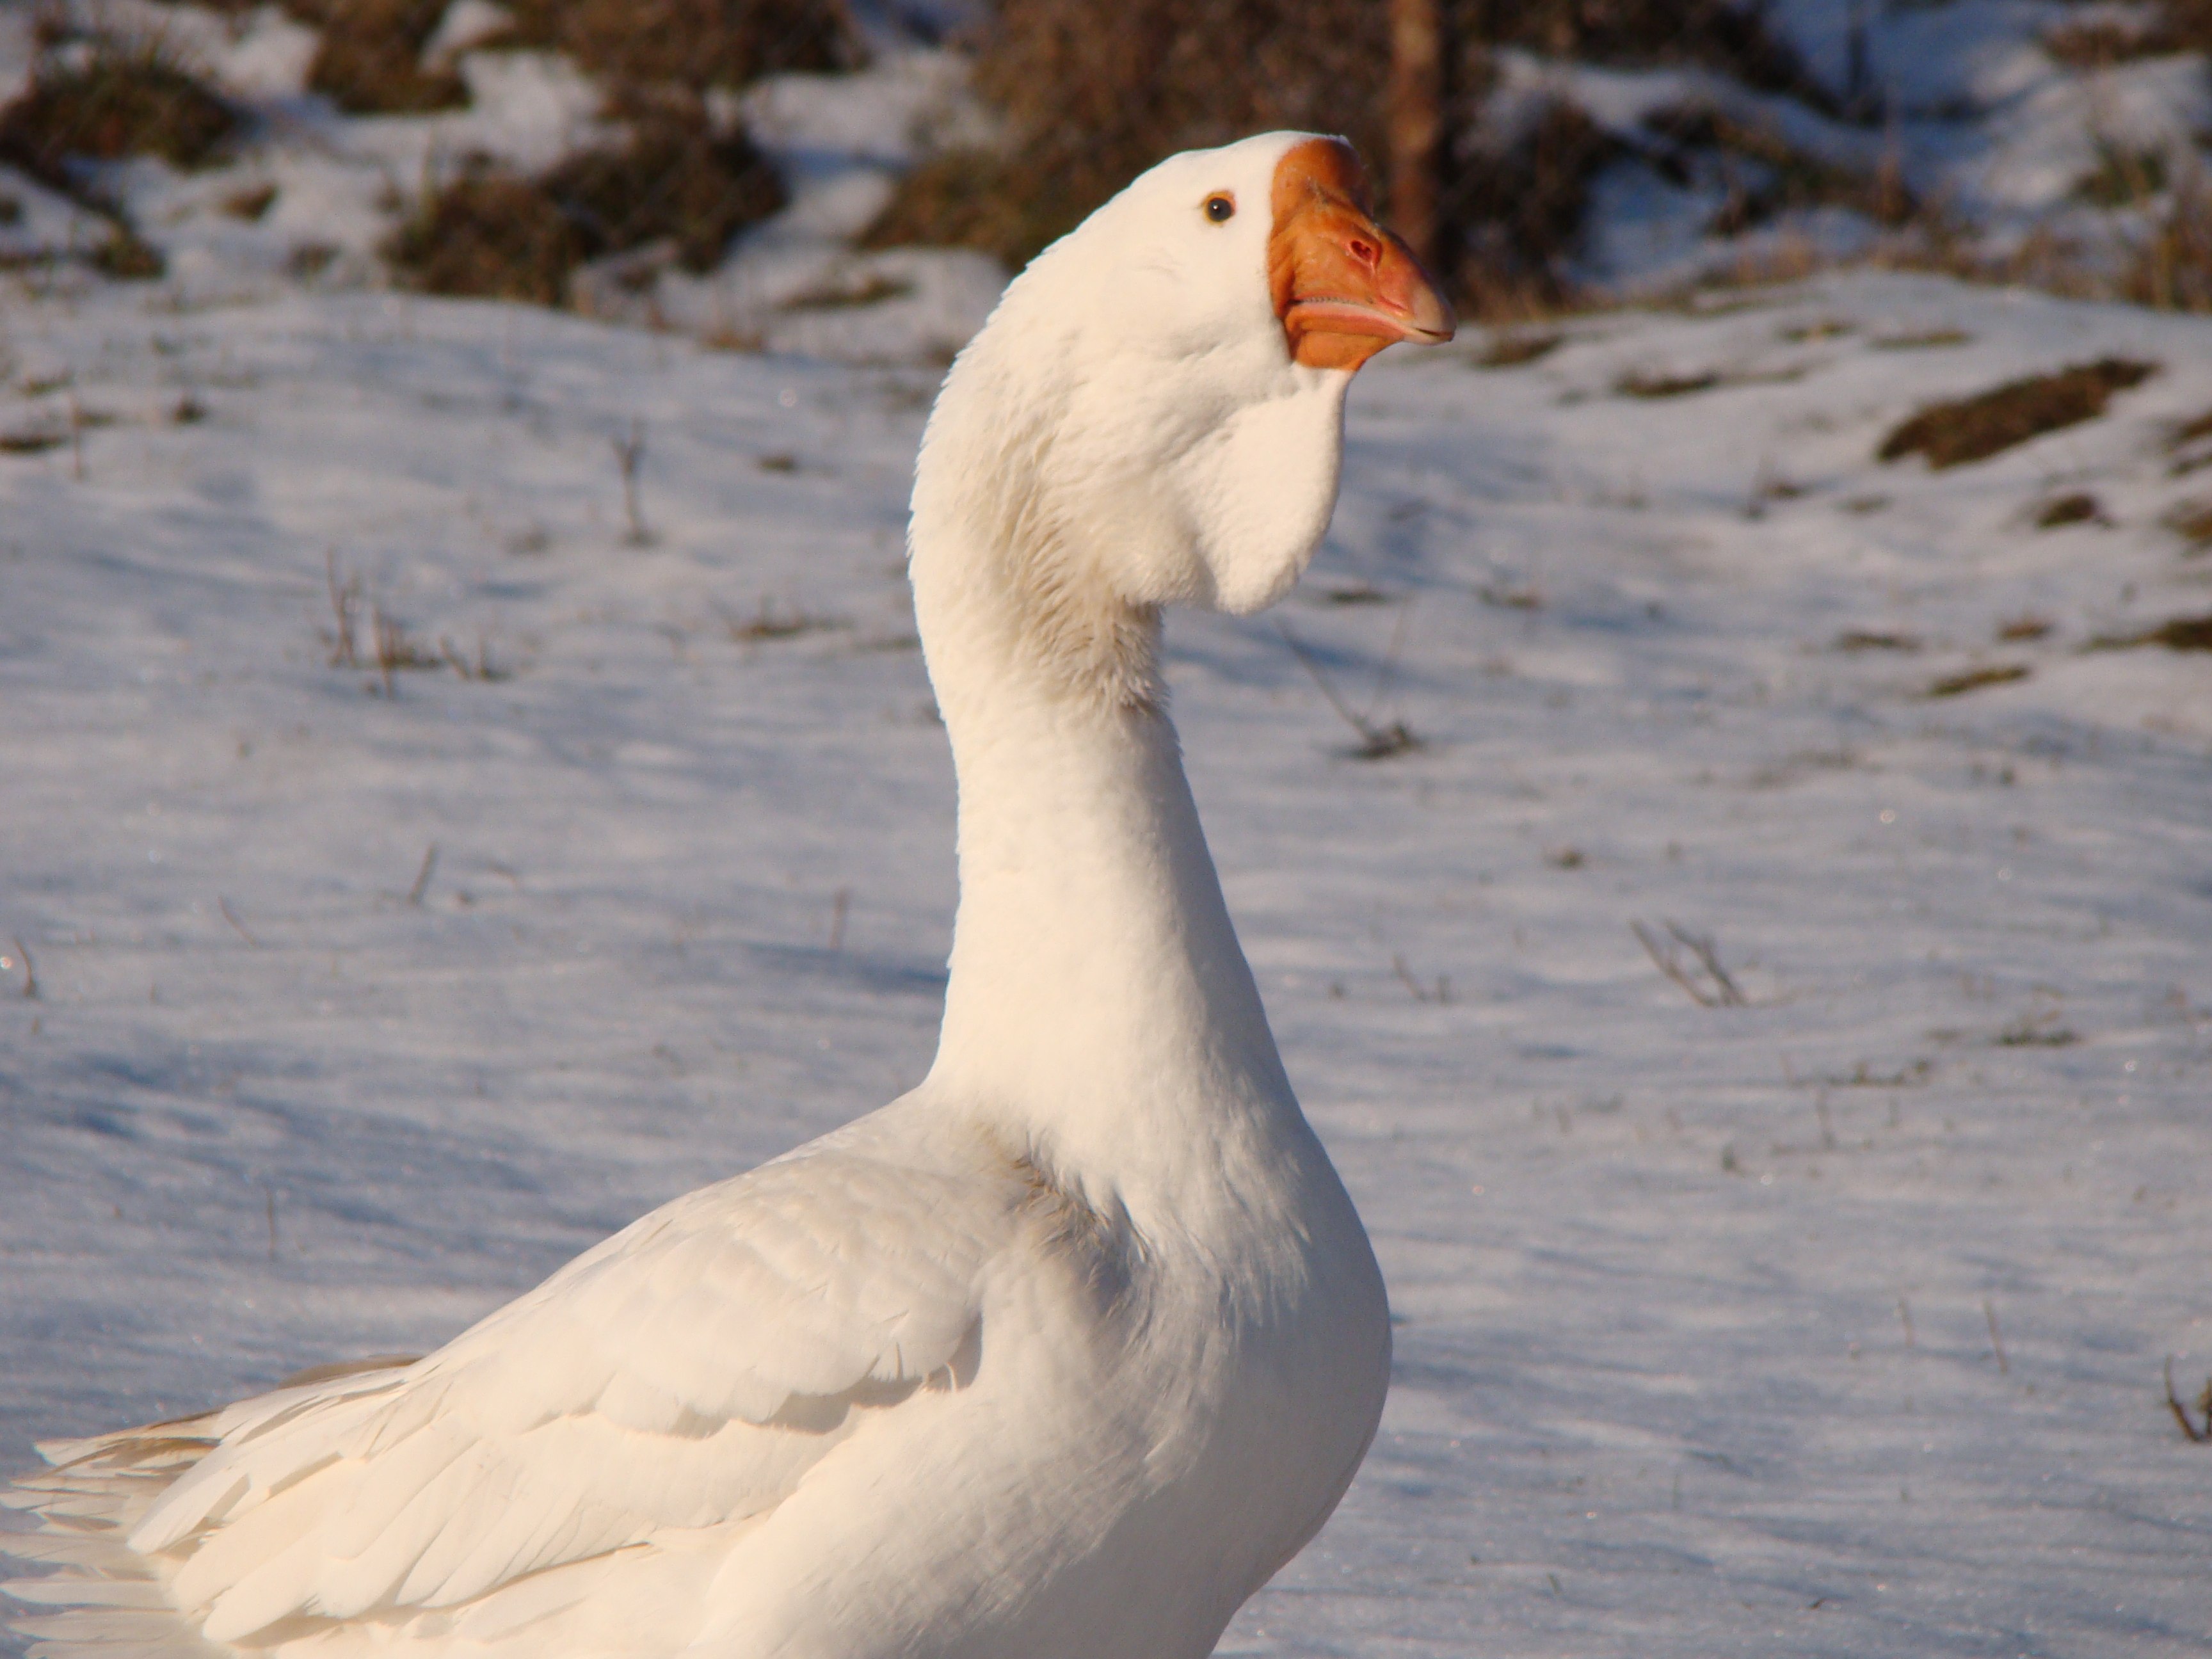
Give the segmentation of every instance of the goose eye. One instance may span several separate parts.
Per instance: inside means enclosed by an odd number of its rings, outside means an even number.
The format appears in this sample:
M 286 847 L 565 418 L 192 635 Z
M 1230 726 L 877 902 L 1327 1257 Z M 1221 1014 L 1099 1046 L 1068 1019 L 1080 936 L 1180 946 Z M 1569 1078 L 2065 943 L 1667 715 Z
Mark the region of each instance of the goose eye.
M 1211 222 L 1222 223 L 1232 217 L 1237 209 L 1233 195 L 1227 192 L 1217 192 L 1206 198 L 1203 205 L 1206 215 Z

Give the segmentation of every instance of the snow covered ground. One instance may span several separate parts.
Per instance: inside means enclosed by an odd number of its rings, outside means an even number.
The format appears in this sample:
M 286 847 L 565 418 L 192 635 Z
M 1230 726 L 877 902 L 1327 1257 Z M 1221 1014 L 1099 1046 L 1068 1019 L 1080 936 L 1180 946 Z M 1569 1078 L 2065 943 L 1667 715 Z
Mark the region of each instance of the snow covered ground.
M 1370 1222 L 1401 1324 L 1384 1430 L 1337 1519 L 1233 1626 L 1224 1651 L 1260 1655 L 2185 1655 L 2212 1643 L 2212 1448 L 2185 1443 L 2162 1401 L 2165 1357 L 2187 1396 L 2212 1372 L 2212 659 L 2087 644 L 2212 611 L 2212 566 L 2160 520 L 2212 486 L 2168 434 L 2212 404 L 2212 323 L 1866 274 L 1684 310 L 1601 313 L 1519 367 L 1485 368 L 1486 339 L 1369 368 L 1354 392 L 1344 502 L 1316 572 L 1276 617 L 1171 623 L 1176 706 L 1224 879 L 1301 1092 Z M 928 1063 L 952 900 L 951 784 L 901 573 L 904 491 L 934 372 L 731 353 L 523 308 L 266 289 L 199 305 L 162 289 L 64 286 L 0 309 L 0 1470 L 31 1463 L 31 1442 L 205 1407 L 322 1360 L 434 1345 L 646 1207 L 880 1104 Z M 1951 471 L 1872 459 L 1881 435 L 1921 403 L 2112 355 L 2163 365 L 2100 418 Z M 1667 925 L 1711 941 L 1746 1006 L 1704 1006 L 1654 966 L 1633 922 L 1717 999 Z M 1366 760 L 1297 652 L 1376 730 L 1402 721 L 1419 745 Z M 2039 531 L 2043 502 L 2088 491 L 2095 515 Z M 1990 666 L 2028 672 L 1950 697 L 1936 684 Z

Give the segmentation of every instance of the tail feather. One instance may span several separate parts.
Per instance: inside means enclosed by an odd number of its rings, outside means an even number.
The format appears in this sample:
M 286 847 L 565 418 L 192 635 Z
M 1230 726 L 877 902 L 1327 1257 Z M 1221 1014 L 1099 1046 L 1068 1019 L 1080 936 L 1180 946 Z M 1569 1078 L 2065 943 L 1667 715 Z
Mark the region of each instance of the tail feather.
M 234 1659 L 235 1650 L 208 1641 L 175 1605 L 168 1589 L 179 1562 L 132 1549 L 127 1540 L 150 1509 L 231 1431 L 241 1427 L 250 1433 L 320 1389 L 343 1396 L 376 1384 L 374 1375 L 410 1362 L 386 1358 L 303 1374 L 270 1394 L 211 1413 L 80 1439 L 46 1442 L 37 1448 L 50 1467 L 0 1488 L 0 1509 L 22 1511 L 35 1522 L 34 1530 L 0 1533 L 0 1562 L 46 1567 L 45 1575 L 0 1583 L 0 1590 L 33 1611 L 0 1615 L 0 1626 L 33 1639 L 27 1659 Z

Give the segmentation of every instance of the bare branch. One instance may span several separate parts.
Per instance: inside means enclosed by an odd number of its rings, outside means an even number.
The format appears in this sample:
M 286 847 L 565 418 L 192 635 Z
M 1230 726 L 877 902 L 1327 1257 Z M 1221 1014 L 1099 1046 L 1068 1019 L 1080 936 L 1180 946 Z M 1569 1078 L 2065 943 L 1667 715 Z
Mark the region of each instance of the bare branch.
M 2165 1365 L 2165 1384 L 2166 1402 L 2172 1415 L 2187 1439 L 2193 1443 L 2203 1443 L 2212 1440 L 2212 1382 L 2208 1382 L 2204 1401 L 2200 1403 L 2207 1416 L 2206 1425 L 2201 1429 L 2192 1421 L 2175 1388 L 2172 1376 L 2173 1358 L 2168 1355 Z
M 1668 937 L 1663 938 L 1641 921 L 1632 920 L 1629 926 L 1657 968 L 1702 1007 L 1747 1006 L 1747 1000 L 1719 961 L 1716 944 L 1710 936 L 1694 933 L 1671 920 L 1665 922 Z
M 1719 961 L 1715 941 L 1711 936 L 1693 934 L 1670 919 L 1666 924 L 1670 933 L 1694 955 L 1711 976 L 1717 988 L 1720 1002 L 1727 1006 L 1745 1006 L 1747 1000 Z
M 250 946 L 260 949 L 262 943 L 242 922 L 229 905 L 227 897 L 218 895 L 219 910 L 228 922 Z

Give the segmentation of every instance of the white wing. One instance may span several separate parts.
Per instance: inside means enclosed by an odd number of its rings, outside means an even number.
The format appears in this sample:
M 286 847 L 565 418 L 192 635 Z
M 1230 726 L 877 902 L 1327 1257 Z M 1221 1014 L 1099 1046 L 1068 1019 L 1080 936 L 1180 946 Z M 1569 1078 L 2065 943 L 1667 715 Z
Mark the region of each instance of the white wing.
M 191 1435 L 214 1443 L 145 1509 L 128 1537 L 133 1551 L 179 1562 L 168 1593 L 212 1641 L 234 1641 L 292 1616 L 343 1618 L 387 1609 L 454 1607 L 532 1571 L 623 1548 L 664 1531 L 722 1524 L 769 1511 L 866 1416 L 922 1388 L 957 1386 L 977 1350 L 980 1272 L 1009 1231 L 1025 1190 L 1016 1175 L 919 1169 L 875 1156 L 842 1135 L 654 1211 L 422 1361 L 283 1389 L 158 1436 Z M 129 1455 L 118 1437 L 60 1450 L 94 1463 Z

